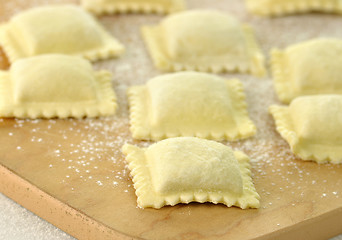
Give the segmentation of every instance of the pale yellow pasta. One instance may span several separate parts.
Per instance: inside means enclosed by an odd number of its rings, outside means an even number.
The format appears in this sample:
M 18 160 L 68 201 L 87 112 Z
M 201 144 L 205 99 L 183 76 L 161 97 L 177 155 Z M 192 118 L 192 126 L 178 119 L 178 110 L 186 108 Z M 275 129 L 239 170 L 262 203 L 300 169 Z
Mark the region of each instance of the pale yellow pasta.
M 66 54 L 84 57 L 92 61 L 118 56 L 123 53 L 124 47 L 115 39 L 88 13 L 76 6 L 68 5 L 56 5 L 54 6 L 46 6 L 30 9 L 19 14 L 11 18 L 10 21 L 0 27 L 0 42 L 11 62 L 21 58 L 29 57 L 38 55 L 55 53 Z
M 265 16 L 279 16 L 283 15 L 301 13 L 312 12 L 316 12 L 341 13 L 342 11 L 342 5 L 340 0 L 245 0 L 248 10 L 253 13 L 258 15 Z
M 135 139 L 158 140 L 178 136 L 195 136 L 205 138 L 221 140 L 223 139 L 236 140 L 249 137 L 254 135 L 256 131 L 254 124 L 249 118 L 242 83 L 238 80 L 226 80 L 216 76 L 204 73 L 192 72 L 180 72 L 178 73 L 168 74 L 156 77 L 148 81 L 146 85 L 137 86 L 133 86 L 128 89 L 131 116 L 131 131 Z
M 185 6 L 184 0 L 81 0 L 82 6 L 89 11 L 96 14 L 115 13 L 152 13 L 169 13 L 184 10 Z
M 143 208 L 147 207 L 160 208 L 166 205 L 174 205 L 178 203 L 201 202 L 223 203 L 228 206 L 237 206 L 243 208 L 258 208 L 260 204 L 259 201 L 259 196 L 254 187 L 251 177 L 249 158 L 244 153 L 237 151 L 233 152 L 231 148 L 217 142 L 208 140 L 191 137 L 181 137 L 168 139 L 154 144 L 147 148 L 141 148 L 128 144 L 124 145 L 122 150 L 126 157 L 127 162 L 133 178 L 134 186 L 136 190 L 138 206 Z
M 60 118 L 73 117 L 79 118 L 84 117 L 92 117 L 113 115 L 117 107 L 115 94 L 111 86 L 111 73 L 106 71 L 94 71 L 90 62 L 82 58 L 63 55 L 53 54 L 51 55 L 43 55 L 19 60 L 13 63 L 9 71 L 0 71 L 0 117 L 35 118 L 51 118 L 56 117 Z
M 316 95 L 314 96 L 307 96 L 299 97 L 292 101 L 289 106 L 279 106 L 275 105 L 270 107 L 270 111 L 275 120 L 278 131 L 289 144 L 294 153 L 304 160 L 312 160 L 321 163 L 327 162 L 338 163 L 342 163 L 342 110 L 342 95 Z
M 167 71 L 194 70 L 209 72 L 249 72 L 257 76 L 264 76 L 266 72 L 264 65 L 264 57 L 256 42 L 252 28 L 239 22 L 233 16 L 216 11 L 210 10 L 192 10 L 171 15 L 161 21 L 161 23 L 155 26 L 146 26 L 142 28 L 142 33 L 151 56 L 156 66 L 160 69 Z
M 342 94 L 342 40 L 330 38 L 320 38 L 297 44 L 289 47 L 284 50 L 280 50 L 274 49 L 272 52 L 272 68 L 275 88 L 279 98 L 283 103 L 288 103 L 293 99 L 299 96 L 321 94 Z

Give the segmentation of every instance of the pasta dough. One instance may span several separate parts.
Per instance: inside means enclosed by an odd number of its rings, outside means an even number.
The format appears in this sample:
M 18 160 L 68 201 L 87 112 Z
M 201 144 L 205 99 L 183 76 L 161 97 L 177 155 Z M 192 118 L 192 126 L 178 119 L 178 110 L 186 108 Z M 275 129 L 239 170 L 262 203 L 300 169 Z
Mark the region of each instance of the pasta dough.
M 166 205 L 174 205 L 178 203 L 201 202 L 223 203 L 229 207 L 233 205 L 243 208 L 258 208 L 260 204 L 259 201 L 259 196 L 254 187 L 251 177 L 249 158 L 243 153 L 239 151 L 233 152 L 231 148 L 217 142 L 191 137 L 182 137 L 164 140 L 144 149 L 129 144 L 125 144 L 122 150 L 126 157 L 127 162 L 133 178 L 134 185 L 138 199 L 138 206 L 143 208 L 147 207 L 160 208 Z
M 34 8 L 26 11 L 15 16 L 7 23 L 0 27 L 0 42 L 9 58 L 12 63 L 18 59 L 42 54 L 57 53 L 81 56 L 93 61 L 121 55 L 124 51 L 124 47 L 108 33 L 104 29 L 92 16 L 76 6 L 68 5 L 57 5 L 55 6 L 47 6 Z
M 111 73 L 106 71 L 95 72 L 90 63 L 82 58 L 63 55 L 54 54 L 52 55 L 43 55 L 19 60 L 13 63 L 9 71 L 0 71 L 0 117 L 37 118 L 41 117 L 46 118 L 60 117 L 58 118 L 75 117 L 80 118 L 85 116 L 90 117 L 113 115 L 116 109 L 116 97 L 111 87 Z
M 340 0 L 245 0 L 248 10 L 253 13 L 258 15 L 267 16 L 277 16 L 289 14 L 302 13 L 316 11 L 321 12 L 338 13 L 342 13 L 342 5 Z
M 135 139 L 156 140 L 178 136 L 195 136 L 203 138 L 236 140 L 249 137 L 255 134 L 256 129 L 252 121 L 249 119 L 242 84 L 239 80 L 226 80 L 216 76 L 204 73 L 192 72 L 181 72 L 179 73 L 167 74 L 151 79 L 146 85 L 129 87 L 128 91 L 131 115 L 131 131 Z
M 153 12 L 160 13 L 168 13 L 183 10 L 185 6 L 184 0 L 81 0 L 81 3 L 84 8 L 96 14 L 111 13 L 125 13 L 130 12 L 149 13 Z
M 293 99 L 299 96 L 319 94 L 342 94 L 342 40 L 329 38 L 320 38 L 291 46 L 284 50 L 278 50 L 276 49 L 272 51 L 272 67 L 275 87 L 280 100 L 285 103 L 289 103 Z
M 299 97 L 292 101 L 289 107 L 275 105 L 270 107 L 270 111 L 274 118 L 277 126 L 277 130 L 290 145 L 293 152 L 304 160 L 313 160 L 322 163 L 327 162 L 338 163 L 342 163 L 342 110 L 342 95 L 317 95 L 315 96 L 309 96 Z
M 250 71 L 253 75 L 260 76 L 264 76 L 266 72 L 264 65 L 264 57 L 256 42 L 252 28 L 246 25 L 241 24 L 233 17 L 216 11 L 208 10 L 193 10 L 174 14 L 166 18 L 158 26 L 146 26 L 142 28 L 142 33 L 151 56 L 156 66 L 160 69 L 168 71 L 195 70 L 209 72 L 237 71 L 245 73 Z

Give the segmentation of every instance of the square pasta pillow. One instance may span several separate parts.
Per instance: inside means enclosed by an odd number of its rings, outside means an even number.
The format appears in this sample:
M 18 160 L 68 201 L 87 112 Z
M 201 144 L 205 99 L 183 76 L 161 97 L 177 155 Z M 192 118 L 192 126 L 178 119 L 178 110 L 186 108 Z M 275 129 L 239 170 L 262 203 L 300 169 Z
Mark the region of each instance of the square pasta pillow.
M 293 99 L 299 96 L 321 94 L 342 94 L 342 40 L 330 38 L 320 38 L 301 43 L 291 46 L 284 50 L 274 49 L 271 54 L 272 56 L 272 68 L 275 88 L 279 98 L 283 103 L 288 103 Z
M 250 119 L 248 115 L 246 102 L 242 84 L 239 80 L 227 80 L 210 74 L 194 72 L 180 72 L 178 73 L 168 74 L 156 77 L 148 81 L 146 85 L 133 86 L 128 89 L 129 102 L 130 106 L 131 130 L 134 139 L 151 140 L 158 140 L 166 138 L 181 136 L 194 136 L 205 138 L 220 140 L 236 140 L 251 137 L 256 133 L 256 127 Z
M 234 205 L 243 208 L 258 208 L 260 198 L 254 187 L 251 177 L 249 158 L 243 153 L 239 151 L 234 151 L 229 147 L 217 142 L 208 140 L 191 137 L 181 137 L 168 139 L 154 144 L 147 148 L 141 148 L 128 144 L 124 145 L 122 150 L 126 157 L 126 161 L 133 177 L 134 186 L 136 191 L 138 206 L 143 208 L 147 207 L 160 208 L 166 205 L 174 205 L 181 203 L 200 202 L 223 203 L 229 207 Z
M 246 0 L 247 9 L 251 12 L 258 15 L 265 16 L 279 16 L 283 15 L 300 13 L 313 12 L 342 13 L 342 5 L 340 0 Z
M 112 73 L 105 71 L 94 71 L 90 62 L 82 58 L 63 55 L 54 54 L 52 55 L 43 55 L 19 60 L 13 63 L 9 71 L 0 71 L 0 117 L 34 118 L 52 118 L 56 117 L 61 118 L 74 117 L 78 118 L 85 117 L 92 117 L 113 115 L 117 107 L 116 101 L 116 97 L 111 85 L 111 81 Z
M 44 54 L 56 53 L 81 56 L 93 61 L 119 56 L 123 53 L 124 47 L 115 39 L 96 21 L 94 17 L 77 6 L 67 5 L 57 5 L 53 6 L 46 6 L 30 9 L 12 17 L 10 21 L 0 26 L 0 42 L 9 59 L 12 63 L 18 59 Z
M 270 107 L 270 112 L 273 116 L 276 122 L 277 130 L 281 135 L 289 144 L 294 153 L 304 160 L 312 160 L 321 163 L 327 162 L 336 163 L 342 163 L 342 95 L 317 95 L 313 96 L 307 96 L 299 97 L 292 101 L 289 106 L 279 106 L 275 105 Z
M 211 10 L 192 10 L 171 15 L 164 19 L 161 23 L 156 26 L 146 26 L 142 28 L 142 33 L 150 54 L 157 68 L 167 71 L 196 70 L 207 72 L 224 72 L 224 71 L 245 73 L 249 72 L 256 76 L 261 77 L 265 75 L 266 71 L 264 65 L 264 57 L 256 42 L 252 28 L 248 25 L 242 24 L 232 16 Z
M 82 6 L 89 11 L 96 14 L 113 13 L 126 13 L 130 12 L 137 13 L 167 13 L 179 11 L 183 10 L 185 8 L 185 4 L 184 0 L 81 0 Z

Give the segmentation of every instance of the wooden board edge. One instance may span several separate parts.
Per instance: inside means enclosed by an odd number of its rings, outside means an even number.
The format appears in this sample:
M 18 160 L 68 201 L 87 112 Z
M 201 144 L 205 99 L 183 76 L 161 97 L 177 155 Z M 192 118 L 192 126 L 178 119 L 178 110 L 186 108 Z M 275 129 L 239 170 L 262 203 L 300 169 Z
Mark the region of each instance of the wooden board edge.
M 130 240 L 134 238 L 119 232 L 107 226 L 96 221 L 90 217 L 62 202 L 43 191 L 24 179 L 17 175 L 9 169 L 0 164 L 0 192 L 32 212 L 64 231 L 76 238 L 81 240 L 84 239 L 105 240 L 110 239 Z
M 111 240 L 109 239 L 127 240 L 137 239 L 119 232 L 107 226 L 96 221 L 90 217 L 82 213 L 53 197 L 19 176 L 4 166 L 0 164 L 0 192 L 32 212 L 64 231 L 78 239 Z M 325 239 L 342 234 L 342 207 L 330 212 L 324 214 L 313 219 L 309 219 L 298 224 L 294 227 L 285 228 L 275 232 L 255 238 L 254 240 L 272 240 L 270 239 L 285 240 L 289 239 L 296 240 L 308 239 L 315 240 Z
M 275 239 L 280 240 L 289 240 L 287 239 L 296 240 L 301 240 L 305 239 L 316 240 L 329 239 L 337 236 L 342 233 L 342 206 L 340 208 L 330 211 L 319 216 L 315 218 L 308 219 L 293 226 L 288 227 L 271 233 L 266 235 L 255 238 L 252 240 L 273 240 Z

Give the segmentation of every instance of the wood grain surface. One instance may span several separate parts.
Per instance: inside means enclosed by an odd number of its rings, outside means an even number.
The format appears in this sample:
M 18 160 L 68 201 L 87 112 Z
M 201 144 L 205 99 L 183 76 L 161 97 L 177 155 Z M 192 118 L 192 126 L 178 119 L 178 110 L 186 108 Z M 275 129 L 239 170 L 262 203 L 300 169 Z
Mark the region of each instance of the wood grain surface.
M 222 205 L 192 203 L 187 205 L 180 204 L 173 207 L 165 207 L 159 210 L 137 208 L 134 189 L 120 149 L 125 142 L 133 143 L 142 146 L 148 146 L 151 142 L 142 142 L 133 140 L 129 131 L 128 107 L 125 93 L 128 86 L 135 84 L 143 84 L 149 79 L 160 74 L 153 66 L 142 41 L 139 30 L 141 25 L 158 23 L 163 16 L 133 14 L 100 17 L 99 21 L 128 48 L 123 58 L 98 62 L 93 66 L 97 69 L 107 69 L 113 72 L 113 86 L 117 94 L 120 108 L 115 117 L 97 119 L 37 120 L 0 119 L 0 191 L 30 210 L 65 231 L 79 239 L 207 239 L 325 239 L 342 233 L 342 165 L 319 165 L 313 162 L 304 162 L 292 155 L 286 142 L 276 133 L 273 121 L 267 111 L 269 105 L 277 102 L 270 77 L 259 79 L 247 75 L 233 74 L 221 74 L 226 78 L 238 77 L 243 81 L 246 91 L 251 117 L 258 127 L 258 134 L 253 138 L 244 141 L 223 143 L 245 152 L 252 157 L 253 177 L 257 191 L 261 196 L 261 209 L 242 210 L 238 208 L 228 208 Z M 290 44 L 321 36 L 342 37 L 341 23 L 342 17 L 334 15 L 313 14 L 272 19 L 254 17 L 247 13 L 241 0 L 188 0 L 189 8 L 214 8 L 236 15 L 241 21 L 248 22 L 254 27 L 261 46 L 266 55 L 272 47 L 284 47 Z M 61 0 L 8 1 L 0 0 L 0 21 L 5 22 L 13 15 L 30 7 L 52 3 L 70 3 L 77 4 L 77 1 Z M 9 65 L 3 52 L 0 53 L 0 65 L 2 69 L 8 69 Z

